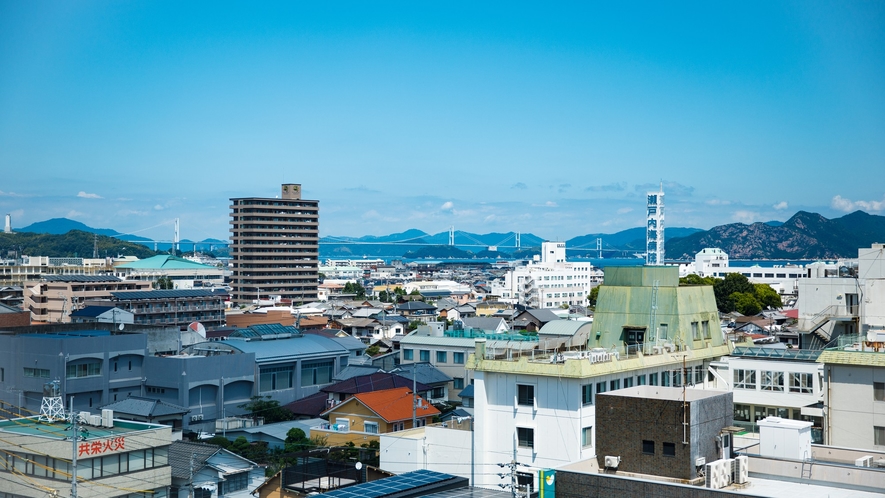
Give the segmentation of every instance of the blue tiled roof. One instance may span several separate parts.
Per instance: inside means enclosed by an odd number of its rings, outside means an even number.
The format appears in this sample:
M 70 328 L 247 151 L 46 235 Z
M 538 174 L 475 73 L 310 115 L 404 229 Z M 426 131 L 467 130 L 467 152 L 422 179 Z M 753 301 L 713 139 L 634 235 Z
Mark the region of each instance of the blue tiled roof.
M 88 306 L 70 314 L 70 316 L 75 317 L 85 317 L 94 318 L 114 308 L 110 306 Z

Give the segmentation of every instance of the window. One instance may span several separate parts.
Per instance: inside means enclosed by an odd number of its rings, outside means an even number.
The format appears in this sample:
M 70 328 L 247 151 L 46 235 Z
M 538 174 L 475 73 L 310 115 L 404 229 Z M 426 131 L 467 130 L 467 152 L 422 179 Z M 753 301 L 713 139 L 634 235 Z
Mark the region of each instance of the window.
M 633 381 L 634 381 L 633 377 L 628 377 L 624 379 L 624 387 L 627 388 L 632 387 L 633 385 Z
M 703 337 L 706 339 L 711 339 L 711 334 L 709 320 L 705 320 L 701 322 L 702 328 Z
M 592 393 L 592 384 L 582 385 L 582 404 L 584 405 L 593 404 Z
M 219 495 L 223 496 L 233 492 L 246 489 L 248 486 L 248 480 L 249 472 L 241 472 L 225 476 L 225 480 L 220 482 L 220 491 Z
M 47 378 L 51 375 L 48 369 L 31 368 L 26 367 L 24 369 L 24 377 Z
M 692 336 L 693 340 L 697 341 L 702 339 L 701 334 L 700 336 L 699 322 L 690 322 Z
M 615 379 L 610 381 L 610 390 L 614 391 L 620 389 L 620 379 Z
M 419 350 L 419 361 L 424 362 L 429 362 L 430 360 L 430 351 L 428 350 Z
M 682 371 L 681 369 L 673 372 L 673 387 L 681 387 L 682 385 Z
M 461 352 L 454 352 L 453 355 L 453 363 L 456 364 L 464 364 L 465 362 L 465 353 Z
M 648 440 L 642 440 L 642 452 L 643 454 L 647 454 L 654 455 L 655 453 L 655 445 L 654 441 Z
M 412 361 L 414 358 L 413 349 L 403 349 L 403 359 L 406 360 Z
M 749 405 L 734 404 L 734 421 L 750 422 L 751 418 L 751 410 Z
M 445 396 L 445 388 L 443 387 L 436 387 L 432 389 L 431 394 L 431 398 L 437 399 L 446 397 Z
M 637 385 L 642 386 L 642 385 L 646 385 L 646 375 L 639 375 L 641 376 L 637 376 Z
M 453 388 L 456 389 L 463 389 L 465 384 L 464 382 L 464 378 L 455 377 L 454 379 L 453 377 Z
M 665 372 L 661 372 L 661 386 L 668 387 L 670 386 L 670 372 L 668 371 L 663 371 Z
M 212 491 L 201 487 L 194 487 L 193 492 L 193 498 L 212 498 Z
M 670 443 L 664 442 L 662 446 L 663 446 L 663 449 L 662 454 L 665 456 L 675 456 L 676 454 L 675 447 L 675 443 Z
M 790 382 L 790 386 L 789 388 L 790 392 L 801 393 L 805 393 L 809 394 L 813 392 L 813 373 L 790 373 L 789 376 Z M 876 400 L 883 400 L 882 397 L 885 396 L 885 384 L 879 383 L 874 383 L 874 386 L 878 385 L 882 392 L 880 392 L 880 397 Z
M 734 371 L 734 389 L 756 389 L 756 370 L 744 370 L 738 369 Z
M 518 405 L 529 406 L 534 406 L 534 385 L 527 385 L 517 384 L 518 397 L 517 401 Z
M 606 384 L 603 380 L 603 382 L 598 382 L 596 385 L 596 389 L 597 395 L 606 392 Z
M 445 351 L 437 351 L 436 354 L 436 362 L 439 363 L 447 363 L 447 352 Z
M 763 371 L 761 373 L 761 389 L 764 391 L 776 391 L 780 392 L 784 391 L 784 376 L 783 372 Z
M 649 385 L 656 386 L 658 385 L 658 373 L 651 373 L 653 374 L 649 374 Z
M 704 380 L 704 367 L 703 365 L 699 365 L 694 368 L 695 372 L 694 379 L 694 384 L 703 384 Z
M 592 427 L 584 427 L 582 430 L 582 447 L 585 448 L 592 446 Z
M 294 381 L 293 377 L 294 371 L 293 367 L 291 366 L 260 368 L 260 383 L 259 388 L 261 392 L 285 389 L 291 389 L 294 385 Z M 302 385 L 305 379 L 302 378 Z
M 334 361 L 329 360 L 325 361 L 316 361 L 302 362 L 301 373 L 301 387 L 322 384 L 327 384 L 332 382 L 332 378 L 334 366 Z
M 96 376 L 101 375 L 101 362 L 90 362 L 92 363 L 87 363 L 75 365 L 68 365 L 66 369 L 66 378 L 78 378 Z
M 378 434 L 378 427 L 379 427 L 377 422 L 364 422 L 364 432 L 372 434 Z
M 874 445 L 881 446 L 885 445 L 885 427 L 874 426 Z
M 885 383 L 878 382 L 874 382 L 874 401 L 885 401 Z M 791 381 L 791 392 L 792 390 L 792 379 Z M 791 380 L 793 375 L 791 374 Z M 809 386 L 812 384 L 809 382 Z
M 517 427 L 518 446 L 522 448 L 534 448 L 534 430 L 530 428 Z

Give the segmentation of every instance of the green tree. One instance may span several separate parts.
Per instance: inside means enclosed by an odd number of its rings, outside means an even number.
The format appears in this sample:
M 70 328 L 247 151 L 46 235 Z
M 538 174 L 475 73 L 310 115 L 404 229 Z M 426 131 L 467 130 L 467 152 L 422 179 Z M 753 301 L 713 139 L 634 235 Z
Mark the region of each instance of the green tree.
M 346 294 L 355 294 L 356 299 L 362 299 L 366 297 L 366 291 L 364 287 L 360 283 L 356 282 L 347 282 L 344 287 L 343 292 Z
M 720 312 L 727 313 L 736 310 L 734 301 L 731 298 L 732 294 L 737 293 L 743 293 L 755 296 L 755 288 L 744 275 L 737 273 L 730 273 L 723 279 L 718 279 L 713 283 L 713 288 L 717 306 Z
M 734 292 L 729 298 L 734 310 L 744 315 L 751 316 L 760 313 L 762 308 L 754 293 Z
M 406 330 L 408 332 L 410 332 L 417 329 L 417 328 L 423 324 L 424 323 L 418 320 L 413 320 L 408 323 Z
M 683 286 L 694 285 L 715 285 L 716 279 L 713 277 L 702 277 L 693 273 L 679 279 L 679 285 Z
M 403 296 L 406 294 L 404 290 L 400 287 L 395 287 L 394 292 L 395 295 L 399 296 Z
M 308 438 L 303 430 L 298 428 L 292 428 L 287 432 L 287 436 L 284 443 L 285 452 L 291 453 L 298 452 L 310 449 L 313 447 L 312 441 Z
M 779 309 L 783 307 L 783 303 L 779 294 L 770 286 L 766 284 L 754 284 L 755 293 L 754 293 L 757 300 L 764 309 Z
M 160 276 L 155 283 L 155 288 L 165 290 L 170 290 L 174 288 L 174 284 L 170 277 L 166 276 Z
M 588 305 L 595 308 L 598 298 L 599 290 L 601 286 L 593 287 L 587 297 Z
M 271 423 L 292 420 L 295 418 L 294 414 L 290 411 L 280 406 L 279 401 L 274 400 L 269 396 L 252 396 L 249 402 L 238 406 L 246 410 L 256 417 L 263 417 L 266 424 Z
M 372 357 L 376 355 L 380 352 L 380 347 L 376 344 L 374 344 L 370 346 L 365 350 L 365 354 L 370 357 Z

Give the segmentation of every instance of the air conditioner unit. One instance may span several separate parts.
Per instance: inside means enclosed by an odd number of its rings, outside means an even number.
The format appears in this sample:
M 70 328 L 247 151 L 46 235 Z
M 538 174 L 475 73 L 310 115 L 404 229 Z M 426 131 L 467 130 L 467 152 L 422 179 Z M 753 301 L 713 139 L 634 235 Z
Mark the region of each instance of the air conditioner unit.
M 618 456 L 604 456 L 604 462 L 605 468 L 617 469 L 619 465 L 621 458 Z
M 89 424 L 94 426 L 99 427 L 102 425 L 102 419 L 101 415 L 90 415 Z
M 705 465 L 705 486 L 712 489 L 720 489 L 726 487 L 731 481 L 730 477 L 732 464 L 731 460 L 718 460 Z
M 195 422 L 202 421 L 203 419 L 203 414 L 195 414 L 197 415 L 192 415 L 190 418 L 191 422 Z
M 745 455 L 740 455 L 734 459 L 734 462 L 732 476 L 732 482 L 739 484 L 744 484 L 748 482 L 749 468 L 749 458 Z
M 871 467 L 872 465 L 872 461 L 873 457 L 871 456 L 866 456 L 856 459 L 855 464 L 856 466 L 861 467 Z
M 658 355 L 663 354 L 664 349 L 663 347 L 658 345 L 659 346 L 653 346 L 652 349 L 652 354 Z

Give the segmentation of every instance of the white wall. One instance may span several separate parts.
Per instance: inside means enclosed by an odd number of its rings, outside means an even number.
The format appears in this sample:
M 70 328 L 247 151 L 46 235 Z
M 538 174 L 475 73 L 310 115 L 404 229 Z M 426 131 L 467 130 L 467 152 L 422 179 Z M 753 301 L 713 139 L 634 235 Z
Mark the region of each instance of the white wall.
M 472 442 L 473 432 L 434 425 L 415 430 L 383 434 L 380 437 L 380 467 L 384 470 L 397 474 L 422 469 L 428 469 L 471 479 L 472 455 Z

